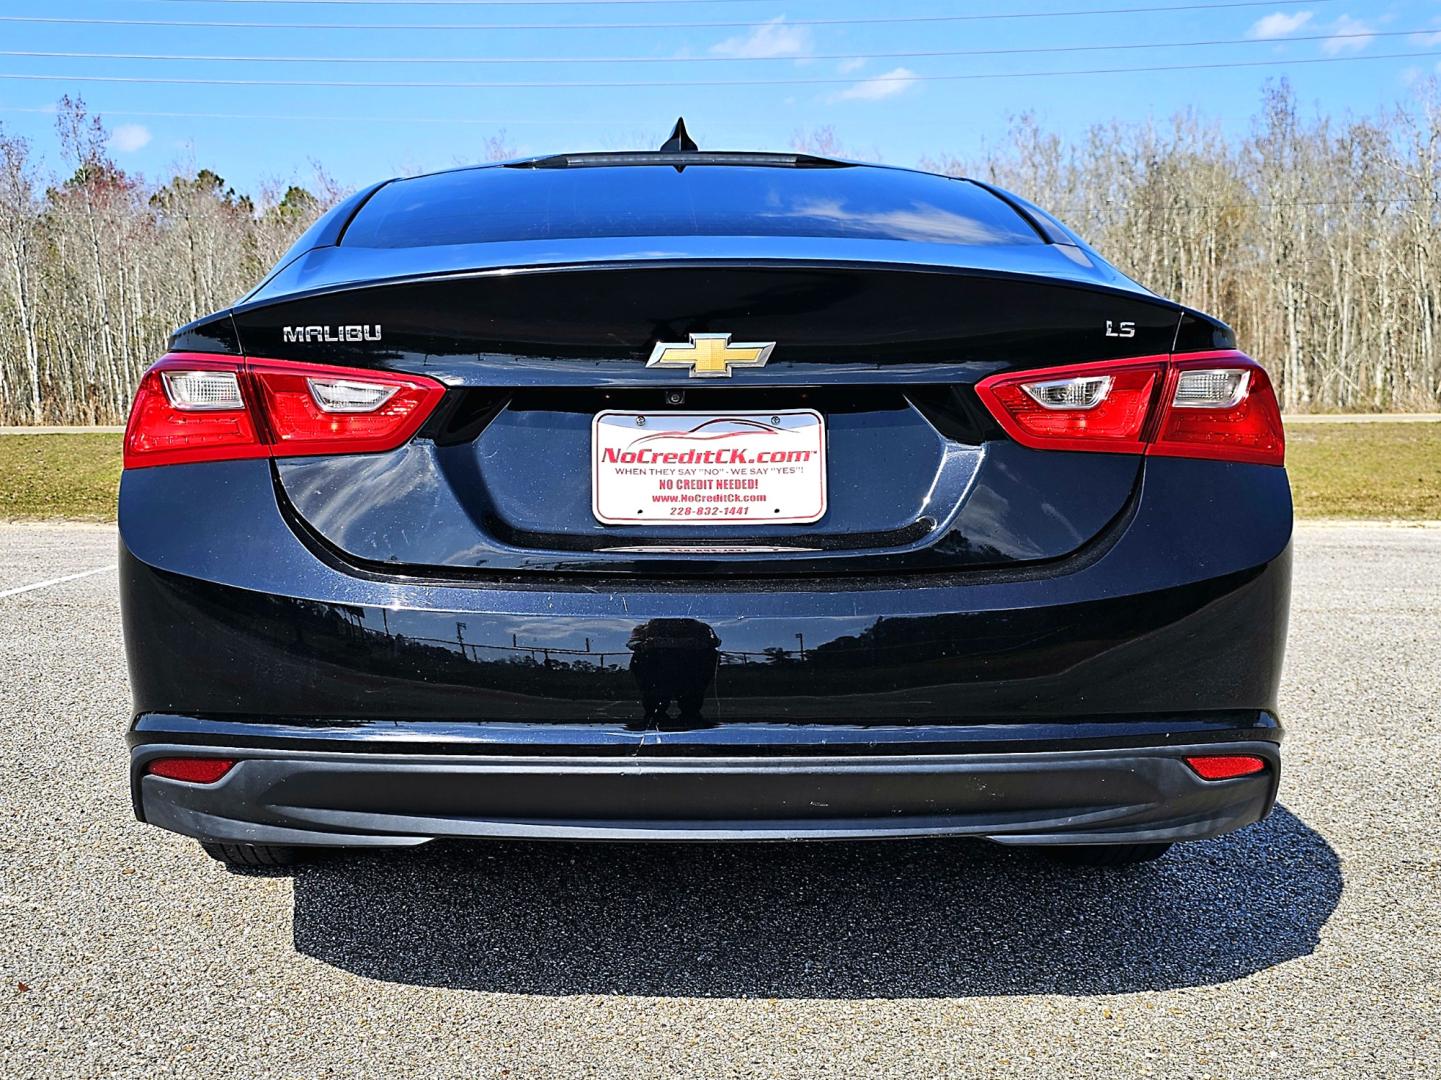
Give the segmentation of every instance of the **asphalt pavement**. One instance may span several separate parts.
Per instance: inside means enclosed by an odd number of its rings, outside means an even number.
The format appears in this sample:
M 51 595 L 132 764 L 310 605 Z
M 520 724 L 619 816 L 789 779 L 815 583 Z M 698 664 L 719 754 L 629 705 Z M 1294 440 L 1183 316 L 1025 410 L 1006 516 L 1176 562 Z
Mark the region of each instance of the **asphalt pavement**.
M 137 823 L 130 812 L 123 738 L 129 709 L 115 592 L 113 528 L 0 525 L 0 1077 L 234 1076 L 239 1077 L 870 1077 L 874 1076 L 1441 1077 L 1441 527 L 1306 525 L 1298 530 L 1291 638 L 1282 703 L 1288 735 L 1280 805 L 1269 821 L 1217 840 L 1181 846 L 1157 864 L 1119 871 L 1078 870 L 979 842 L 936 841 L 810 846 L 594 846 L 499 843 L 338 857 L 288 873 L 232 873 L 205 857 L 193 842 Z

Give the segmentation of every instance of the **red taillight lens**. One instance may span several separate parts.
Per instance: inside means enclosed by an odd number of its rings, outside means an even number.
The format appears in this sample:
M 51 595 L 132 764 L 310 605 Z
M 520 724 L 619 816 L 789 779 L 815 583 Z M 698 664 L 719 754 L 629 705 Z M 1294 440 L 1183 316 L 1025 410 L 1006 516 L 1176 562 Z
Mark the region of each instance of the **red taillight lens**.
M 991 376 L 976 385 L 978 396 L 1010 436 L 1030 448 L 1154 454 L 1282 465 L 1284 458 L 1284 437 L 1278 404 L 1265 370 L 1240 352 L 1226 351 L 1095 363 Z
M 239 363 L 198 355 L 173 353 L 150 368 L 142 378 L 128 420 L 124 443 L 124 466 L 128 467 L 268 456 L 268 451 L 261 441 L 241 383 Z M 239 398 L 238 406 L 218 392 L 221 379 L 227 379 Z M 206 375 L 214 377 L 217 382 L 208 386 L 203 380 Z
M 233 759 L 213 758 L 178 758 L 156 758 L 147 763 L 146 769 L 147 773 L 169 779 L 202 784 L 214 783 L 224 777 L 236 763 Z
M 273 360 L 242 360 L 195 354 L 170 354 L 157 363 L 143 376 L 127 427 L 124 450 L 125 468 L 227 459 L 375 452 L 394 449 L 413 437 L 445 393 L 443 385 L 425 377 Z
M 1165 365 L 1155 361 L 1120 365 L 1108 363 L 1076 366 L 989 377 L 977 385 L 977 393 L 1006 431 L 1021 444 L 1038 449 L 1104 450 L 1114 452 L 1142 452 L 1145 423 Z
M 248 365 L 263 405 L 276 457 L 392 450 L 412 437 L 444 394 L 444 387 L 428 378 L 332 368 L 326 366 L 255 360 Z
M 1266 764 L 1263 758 L 1247 755 L 1206 755 L 1185 757 L 1187 764 L 1201 777 L 1206 780 L 1222 780 L 1257 774 L 1265 770 Z
M 1278 403 L 1265 370 L 1240 353 L 1224 354 L 1196 354 L 1173 357 L 1165 399 L 1168 405 L 1148 453 L 1165 456 L 1198 457 L 1276 465 L 1284 463 L 1284 435 Z

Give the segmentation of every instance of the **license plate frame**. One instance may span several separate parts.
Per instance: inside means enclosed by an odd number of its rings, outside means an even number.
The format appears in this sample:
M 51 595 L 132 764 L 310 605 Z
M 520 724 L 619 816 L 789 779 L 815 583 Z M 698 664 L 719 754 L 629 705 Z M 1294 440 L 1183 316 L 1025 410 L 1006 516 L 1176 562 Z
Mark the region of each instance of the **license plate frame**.
M 828 510 L 827 423 L 815 409 L 723 412 L 680 410 L 605 410 L 592 417 L 591 486 L 593 516 L 603 524 L 630 527 L 806 525 L 821 520 Z

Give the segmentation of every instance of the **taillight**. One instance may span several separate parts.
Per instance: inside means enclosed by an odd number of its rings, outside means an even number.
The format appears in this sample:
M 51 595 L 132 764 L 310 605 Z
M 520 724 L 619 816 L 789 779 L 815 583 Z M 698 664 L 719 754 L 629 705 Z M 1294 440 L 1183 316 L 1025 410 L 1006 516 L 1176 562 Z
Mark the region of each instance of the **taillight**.
M 977 384 L 977 394 L 1011 438 L 1034 449 L 1058 449 L 1205 458 L 1279 465 L 1284 462 L 1284 438 L 1278 404 L 1264 369 L 1240 352 L 1226 351 L 1083 364 L 992 376 Z
M 426 377 L 274 360 L 256 360 L 178 353 L 165 356 L 147 371 L 138 388 L 125 435 L 124 464 L 126 468 L 229 459 L 376 452 L 394 449 L 412 437 L 445 394 L 443 385 Z
M 1209 458 L 1277 465 L 1284 462 L 1284 434 L 1277 400 L 1265 370 L 1240 353 L 1179 355 L 1172 358 L 1166 397 L 1168 404 L 1148 452 L 1154 455 Z
M 1010 435 L 1023 445 L 1039 449 L 1107 450 L 1114 452 L 1142 452 L 1146 419 L 1165 367 L 1161 362 L 1147 362 L 1122 365 L 1103 363 L 990 377 L 977 385 L 978 394 Z
M 276 457 L 391 450 L 405 442 L 416 432 L 443 395 L 445 387 L 429 378 L 268 360 L 251 360 L 248 367 L 266 417 L 274 453 Z
M 268 456 L 251 411 L 246 407 L 238 363 L 204 356 L 176 354 L 151 367 L 142 378 L 133 403 L 124 440 L 124 463 L 126 467 Z

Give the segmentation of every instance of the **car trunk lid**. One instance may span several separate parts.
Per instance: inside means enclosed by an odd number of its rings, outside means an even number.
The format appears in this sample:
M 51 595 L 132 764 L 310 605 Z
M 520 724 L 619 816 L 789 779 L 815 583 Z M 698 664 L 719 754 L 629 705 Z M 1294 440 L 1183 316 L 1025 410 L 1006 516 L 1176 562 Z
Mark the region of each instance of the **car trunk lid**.
M 391 453 L 287 458 L 276 463 L 280 490 L 298 525 L 349 558 L 381 567 L 441 575 L 506 572 L 657 574 L 869 572 L 1014 565 L 1073 553 L 1123 513 L 1139 476 L 1139 458 L 1129 455 L 1028 450 L 1006 437 L 975 397 L 975 382 L 998 372 L 1171 351 L 1181 309 L 1140 292 L 971 267 L 943 269 L 892 265 L 672 260 L 464 272 L 367 285 L 347 284 L 242 306 L 233 313 L 242 348 L 251 357 L 299 360 L 427 374 L 449 387 L 443 404 L 415 439 Z M 714 436 L 753 446 L 739 426 L 782 429 L 814 417 L 825 458 L 822 511 L 780 515 L 794 520 L 675 520 L 669 502 L 645 503 L 636 520 L 619 525 L 597 502 L 597 416 L 612 417 L 640 440 L 682 431 L 690 441 L 659 443 L 679 456 Z M 764 364 L 736 363 L 726 375 L 693 375 L 694 365 L 648 364 L 665 345 L 691 349 L 707 335 L 727 336 L 739 356 L 769 350 Z M 693 458 L 669 463 L 672 483 L 735 478 Z

